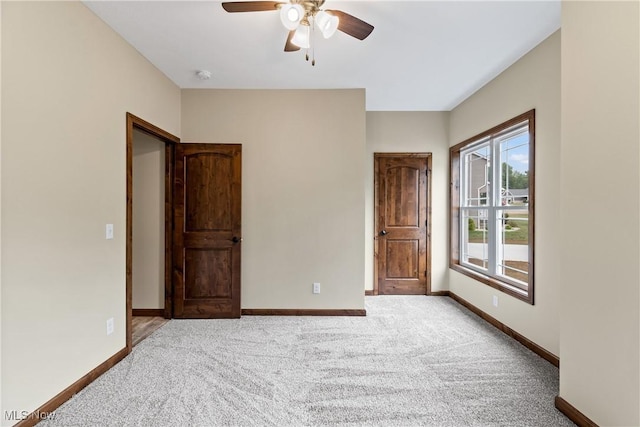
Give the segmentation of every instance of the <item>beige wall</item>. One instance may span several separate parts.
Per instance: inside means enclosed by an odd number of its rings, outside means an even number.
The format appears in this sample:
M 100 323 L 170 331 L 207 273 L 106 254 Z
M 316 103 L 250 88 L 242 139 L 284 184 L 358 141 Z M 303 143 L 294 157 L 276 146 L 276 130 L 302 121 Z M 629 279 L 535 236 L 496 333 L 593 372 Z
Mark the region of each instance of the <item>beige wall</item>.
M 79 2 L 2 2 L 2 153 L 1 157 L 2 239 L 2 410 L 32 411 L 125 347 L 125 144 L 126 112 L 130 111 L 174 134 L 180 131 L 180 90 Z M 115 225 L 115 239 L 105 241 L 105 226 L 108 222 Z M 106 319 L 115 318 L 115 333 L 106 337 Z
M 364 226 L 365 90 L 182 90 L 182 141 L 212 143 L 239 143 L 243 144 L 242 199 L 242 308 L 321 309 L 361 309 L 364 305 Z M 312 294 L 312 282 L 320 282 L 322 290 L 320 295 Z
M 2 260 L 1 247 L 2 223 L 1 216 L 2 206 L 1 187 L 2 189 L 1 180 L 2 175 L 1 162 L 0 160 L 0 378 L 2 378 L 2 336 L 2 306 L 1 302 L 2 290 Z M 2 98 L 2 55 L 0 55 L 0 101 Z M 0 1 L 0 47 L 2 43 L 2 1 Z M 1 154 L 2 140 L 2 108 L 0 108 L 0 152 Z M 2 387 L 0 382 L 0 414 L 4 414 L 4 410 L 2 394 Z
M 558 242 L 561 249 L 560 296 L 561 307 L 560 396 L 601 426 L 640 426 L 640 273 L 637 268 L 640 257 L 639 197 L 640 181 L 640 110 L 639 106 L 640 52 L 639 2 L 563 2 L 562 19 L 562 163 L 560 191 L 563 195 L 560 203 L 561 225 Z
M 374 176 L 373 169 L 374 163 L 373 152 L 432 152 L 432 238 L 431 242 L 432 258 L 431 285 L 432 291 L 444 290 L 448 288 L 447 224 L 448 145 L 448 112 L 366 112 L 367 132 L 365 171 L 366 176 L 365 203 L 365 289 L 373 289 L 374 265 L 373 259 L 374 215 Z
M 492 81 L 453 110 L 450 117 L 450 144 L 453 145 L 462 141 L 531 109 L 536 108 L 536 202 L 535 267 L 535 305 L 530 305 L 454 271 L 450 271 L 450 290 L 556 355 L 559 355 L 559 289 L 561 283 L 558 277 L 560 250 L 558 237 L 561 231 L 559 220 L 560 189 L 558 184 L 560 173 L 560 32 L 556 32 Z M 492 306 L 492 295 L 498 295 L 499 303 L 497 308 Z
M 133 146 L 133 226 L 132 255 L 132 305 L 134 309 L 157 309 L 164 308 L 165 278 L 165 221 L 165 143 L 160 140 L 136 129 L 134 133 Z

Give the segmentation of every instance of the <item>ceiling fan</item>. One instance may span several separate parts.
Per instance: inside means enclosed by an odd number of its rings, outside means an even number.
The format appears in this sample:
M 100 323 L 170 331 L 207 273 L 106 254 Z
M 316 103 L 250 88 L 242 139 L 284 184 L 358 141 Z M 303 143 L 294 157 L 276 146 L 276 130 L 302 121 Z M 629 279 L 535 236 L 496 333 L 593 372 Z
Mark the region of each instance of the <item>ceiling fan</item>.
M 337 30 L 363 41 L 374 30 L 373 26 L 345 12 L 337 10 L 322 10 L 325 0 L 291 0 L 287 2 L 259 1 L 248 1 L 222 2 L 224 10 L 231 13 L 242 12 L 270 11 L 279 10 L 282 23 L 289 32 L 284 48 L 285 52 L 299 51 L 301 48 L 308 49 L 312 47 L 312 32 L 317 28 L 324 38 L 330 38 Z M 314 58 L 311 65 L 315 65 Z M 309 60 L 308 53 L 305 58 Z

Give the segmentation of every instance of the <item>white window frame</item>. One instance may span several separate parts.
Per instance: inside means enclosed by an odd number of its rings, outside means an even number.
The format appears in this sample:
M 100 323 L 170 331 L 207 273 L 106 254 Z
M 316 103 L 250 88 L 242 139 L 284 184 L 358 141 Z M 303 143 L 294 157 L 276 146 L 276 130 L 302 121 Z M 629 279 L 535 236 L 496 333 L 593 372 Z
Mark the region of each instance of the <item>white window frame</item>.
M 533 304 L 534 242 L 534 195 L 533 191 L 535 184 L 534 162 L 535 134 L 535 111 L 531 110 L 492 129 L 463 142 L 451 148 L 452 164 L 458 171 L 452 170 L 452 190 L 458 193 L 452 198 L 451 207 L 453 215 L 451 227 L 452 249 L 450 267 L 469 276 L 473 277 L 486 284 Z M 529 133 L 529 196 L 527 204 L 519 206 L 502 204 L 507 198 L 508 191 L 502 192 L 502 162 L 509 163 L 502 156 L 502 147 L 505 142 L 524 133 Z M 528 282 L 524 282 L 506 275 L 504 269 L 518 270 L 500 263 L 503 259 L 504 211 L 520 211 L 528 213 L 529 231 L 527 246 L 529 267 L 527 272 Z M 469 193 L 474 189 L 469 188 L 471 171 L 469 165 L 470 154 L 475 152 L 487 146 L 489 150 L 488 160 L 490 173 L 485 206 L 476 196 Z M 487 228 L 487 239 L 485 256 L 487 269 L 469 261 L 468 242 L 469 233 L 468 220 L 473 217 L 478 225 L 481 212 L 486 212 Z
M 517 280 L 500 273 L 499 260 L 503 259 L 502 253 L 503 247 L 502 242 L 503 234 L 498 222 L 503 220 L 503 216 L 498 213 L 508 210 L 528 212 L 528 206 L 503 206 L 502 171 L 501 166 L 506 160 L 502 158 L 502 145 L 506 142 L 515 137 L 528 133 L 528 121 L 524 121 L 492 137 L 484 138 L 460 151 L 461 160 L 460 165 L 460 189 L 461 211 L 487 211 L 488 261 L 486 269 L 468 262 L 468 253 L 464 252 L 459 262 L 466 267 L 491 276 L 495 276 L 517 288 L 527 290 L 528 283 Z M 490 153 L 488 157 L 488 168 L 491 172 L 491 176 L 488 182 L 487 205 L 473 205 L 465 202 L 476 199 L 469 197 L 471 189 L 466 185 L 471 181 L 465 178 L 471 173 L 469 165 L 468 156 L 487 146 Z M 460 248 L 465 248 L 468 241 L 468 215 L 460 214 Z

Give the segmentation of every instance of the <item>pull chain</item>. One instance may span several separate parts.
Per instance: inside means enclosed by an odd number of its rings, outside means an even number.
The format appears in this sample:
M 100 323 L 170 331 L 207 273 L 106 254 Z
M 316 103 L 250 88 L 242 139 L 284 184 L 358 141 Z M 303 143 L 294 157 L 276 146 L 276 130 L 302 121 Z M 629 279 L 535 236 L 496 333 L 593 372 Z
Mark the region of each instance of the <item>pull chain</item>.
M 315 33 L 316 35 L 315 27 L 316 29 L 315 20 L 315 16 L 312 22 L 312 23 L 312 26 L 311 43 L 312 55 L 312 66 L 315 66 Z

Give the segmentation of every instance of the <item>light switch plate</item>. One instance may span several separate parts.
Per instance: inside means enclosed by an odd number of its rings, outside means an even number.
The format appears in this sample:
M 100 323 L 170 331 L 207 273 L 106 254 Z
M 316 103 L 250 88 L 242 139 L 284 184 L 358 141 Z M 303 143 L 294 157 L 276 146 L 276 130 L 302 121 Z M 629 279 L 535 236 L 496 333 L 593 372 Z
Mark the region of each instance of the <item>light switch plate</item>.
M 111 335 L 114 331 L 114 320 L 113 318 L 109 318 L 106 322 L 106 333 L 107 335 Z
M 106 239 L 109 240 L 114 238 L 114 228 L 113 224 L 106 224 Z
M 313 293 L 316 294 L 320 294 L 320 283 L 318 282 L 314 282 L 313 285 Z

